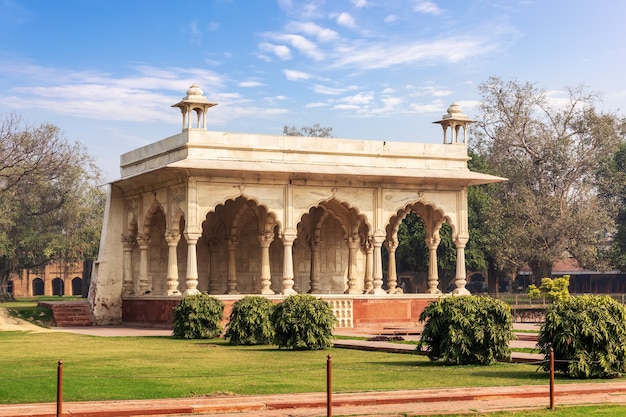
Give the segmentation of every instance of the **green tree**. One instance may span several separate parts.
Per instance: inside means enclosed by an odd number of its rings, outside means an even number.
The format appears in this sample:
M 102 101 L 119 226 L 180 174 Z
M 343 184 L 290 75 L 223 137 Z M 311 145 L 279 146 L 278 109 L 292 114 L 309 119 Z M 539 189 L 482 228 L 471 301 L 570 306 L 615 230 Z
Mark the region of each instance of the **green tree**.
M 274 307 L 274 303 L 265 297 L 259 296 L 247 296 L 234 303 L 232 309 L 224 337 L 230 344 L 237 345 L 260 345 L 272 343 L 274 336 L 274 330 L 271 317 Z
M 545 359 L 542 369 L 549 371 L 549 360 L 550 348 L 554 349 L 556 371 L 575 378 L 601 378 L 621 376 L 626 370 L 626 308 L 608 296 L 590 296 L 586 295 L 566 298 L 556 302 L 548 308 L 545 321 L 541 325 L 538 341 L 538 346 Z
M 208 294 L 196 294 L 183 297 L 173 310 L 173 337 L 184 339 L 208 339 L 217 337 L 222 333 L 223 329 L 221 322 L 223 318 L 224 308 L 223 302 Z
M 610 231 L 612 239 L 609 251 L 606 258 L 608 264 L 612 267 L 622 271 L 626 271 L 626 143 L 622 143 L 617 151 L 612 155 L 604 160 L 602 165 L 599 170 L 597 175 L 601 195 L 606 206 L 611 207 L 615 214 L 615 229 Z M 626 122 L 623 123 L 622 130 L 626 132 Z
M 612 154 L 623 140 L 622 121 L 615 114 L 597 112 L 595 105 L 598 96 L 587 92 L 581 87 L 567 90 L 568 99 L 556 105 L 546 91 L 530 83 L 506 82 L 494 76 L 478 87 L 483 97 L 477 124 L 472 133 L 476 152 L 486 159 L 496 174 L 510 179 L 494 187 L 490 215 L 494 219 L 497 244 L 491 244 L 496 261 L 503 268 L 515 269 L 527 263 L 531 268 L 535 278 L 550 276 L 553 262 L 568 251 L 585 267 L 593 267 L 605 242 L 604 233 L 612 222 L 611 212 L 598 197 L 595 176 L 603 156 Z
M 280 347 L 295 350 L 319 350 L 332 346 L 332 331 L 336 321 L 332 309 L 328 303 L 311 295 L 305 294 L 297 294 L 288 297 L 276 306 L 272 314 L 272 320 L 275 332 L 274 343 Z
M 494 298 L 471 296 L 452 296 L 439 299 L 429 303 L 420 315 L 419 322 L 426 322 L 417 350 L 427 347 L 427 355 L 433 361 L 441 359 L 444 363 L 457 365 L 472 364 L 489 365 L 501 360 L 510 360 L 510 353 L 509 342 L 514 338 L 511 312 L 508 304 Z
M 300 128 L 293 126 L 289 126 L 285 125 L 283 129 L 283 134 L 289 136 L 303 136 L 310 137 L 329 138 L 333 137 L 332 134 L 332 127 L 323 127 L 319 123 L 311 126 L 303 126 Z
M 82 145 L 68 142 L 57 127 L 47 124 L 32 126 L 25 124 L 18 116 L 11 114 L 0 122 L 0 238 L 0 299 L 8 299 L 7 286 L 11 273 L 42 266 L 54 259 L 67 265 L 96 257 L 106 194 L 99 186 L 102 182 L 100 172 Z

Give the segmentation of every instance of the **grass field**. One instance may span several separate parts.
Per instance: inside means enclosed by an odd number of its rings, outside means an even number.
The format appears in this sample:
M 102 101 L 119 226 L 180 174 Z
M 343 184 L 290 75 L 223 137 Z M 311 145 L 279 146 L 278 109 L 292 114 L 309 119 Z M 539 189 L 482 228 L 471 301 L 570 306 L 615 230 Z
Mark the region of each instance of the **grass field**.
M 480 386 L 497 386 L 535 384 L 548 384 L 548 376 L 533 365 L 511 364 L 498 364 L 490 367 L 472 366 L 444 366 L 419 355 L 372 352 L 343 349 L 331 349 L 320 351 L 284 351 L 272 346 L 242 347 L 229 346 L 222 340 L 182 340 L 165 337 L 98 337 L 56 332 L 40 333 L 16 332 L 0 332 L 0 343 L 5 353 L 0 360 L 0 403 L 41 402 L 54 401 L 56 393 L 57 362 L 63 360 L 64 399 L 68 401 L 89 400 L 170 398 L 226 393 L 239 394 L 262 394 L 325 391 L 327 355 L 332 355 L 334 392 L 339 392 Z

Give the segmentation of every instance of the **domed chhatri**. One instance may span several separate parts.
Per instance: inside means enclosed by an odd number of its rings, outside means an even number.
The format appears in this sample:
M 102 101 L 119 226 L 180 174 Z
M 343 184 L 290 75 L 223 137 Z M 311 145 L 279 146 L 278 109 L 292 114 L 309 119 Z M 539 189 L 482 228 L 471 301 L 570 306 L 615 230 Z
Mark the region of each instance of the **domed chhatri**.
M 172 105 L 172 107 L 177 107 L 181 109 L 183 121 L 182 122 L 182 130 L 185 131 L 193 128 L 190 114 L 195 111 L 197 116 L 198 117 L 194 128 L 206 130 L 206 113 L 209 108 L 217 105 L 217 103 L 212 103 L 204 96 L 201 88 L 195 83 L 193 83 L 186 92 L 187 95 L 177 104 Z
M 444 135 L 443 142 L 444 144 L 449 143 L 459 143 L 459 133 L 461 126 L 463 129 L 463 136 L 462 143 L 467 144 L 467 126 L 475 121 L 468 118 L 467 115 L 463 114 L 459 104 L 455 102 L 449 106 L 445 115 L 443 115 L 441 120 L 433 122 L 442 125 Z M 448 143 L 447 132 L 449 126 L 453 132 Z

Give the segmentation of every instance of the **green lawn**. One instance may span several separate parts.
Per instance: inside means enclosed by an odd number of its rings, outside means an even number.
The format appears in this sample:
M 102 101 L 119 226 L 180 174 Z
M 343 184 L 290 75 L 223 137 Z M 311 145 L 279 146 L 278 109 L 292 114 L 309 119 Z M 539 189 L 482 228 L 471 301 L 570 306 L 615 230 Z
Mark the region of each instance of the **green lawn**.
M 535 384 L 548 384 L 548 376 L 533 365 L 499 364 L 490 367 L 470 366 L 444 366 L 438 363 L 432 363 L 424 356 L 340 349 L 331 349 L 320 351 L 284 351 L 272 346 L 248 347 L 233 347 L 220 340 L 181 340 L 165 337 L 99 337 L 62 333 L 0 332 L 0 343 L 5 353 L 0 361 L 0 403 L 40 402 L 55 401 L 57 362 L 63 360 L 64 401 L 93 400 L 171 398 L 221 393 L 250 394 L 321 392 L 325 391 L 327 355 L 332 355 L 333 371 L 333 388 L 335 392 L 479 386 L 497 386 Z

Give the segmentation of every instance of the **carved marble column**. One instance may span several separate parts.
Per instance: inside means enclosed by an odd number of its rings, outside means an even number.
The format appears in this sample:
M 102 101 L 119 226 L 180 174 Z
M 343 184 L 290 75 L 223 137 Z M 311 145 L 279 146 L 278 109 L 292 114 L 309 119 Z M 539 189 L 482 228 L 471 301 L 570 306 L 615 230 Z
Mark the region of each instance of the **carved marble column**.
M 313 238 L 309 243 L 311 253 L 310 276 L 310 293 L 314 294 L 320 292 L 320 255 L 319 250 L 320 238 Z
M 140 251 L 139 274 L 139 282 L 138 289 L 136 293 L 141 295 L 148 294 L 151 290 L 151 284 L 149 280 L 148 269 L 148 250 L 151 239 L 145 235 L 141 234 L 137 236 L 137 241 Z
M 122 235 L 123 255 L 123 286 L 122 295 L 133 295 L 135 292 L 135 288 L 138 284 L 137 285 L 133 282 L 132 265 L 132 251 L 134 247 L 135 243 L 135 239 L 130 235 Z
M 227 239 L 228 253 L 228 271 L 227 286 L 228 284 L 227 294 L 238 294 L 237 287 L 236 264 L 236 255 L 235 253 L 236 247 L 239 241 L 238 236 L 232 236 Z
M 438 288 L 439 281 L 438 276 L 437 248 L 440 242 L 440 238 L 438 233 L 430 237 L 426 237 L 425 242 L 429 250 L 428 277 L 428 288 L 426 292 L 430 294 L 440 294 L 441 292 Z
M 371 239 L 368 239 L 364 245 L 366 253 L 365 268 L 364 289 L 363 293 L 368 294 L 372 292 L 373 288 L 373 262 L 374 264 L 373 254 L 374 248 L 372 244 Z
M 274 238 L 274 232 L 268 232 L 259 235 L 259 240 L 261 248 L 261 277 L 260 275 L 261 283 L 261 294 L 270 295 L 275 293 L 270 289 L 271 285 L 270 253 L 270 246 Z
M 457 251 L 456 268 L 455 283 L 456 287 L 453 291 L 453 294 L 462 295 L 469 295 L 470 293 L 466 288 L 466 279 L 465 258 L 464 249 L 467 242 L 468 238 L 457 237 L 455 241 Z
M 218 243 L 216 239 L 211 239 L 208 244 L 209 250 L 209 294 L 217 294 L 219 290 L 219 271 L 217 247 L 217 243 Z
M 168 246 L 168 256 L 167 279 L 167 295 L 169 296 L 180 295 L 181 293 L 178 288 L 179 283 L 177 251 L 177 245 L 180 239 L 180 234 L 176 233 L 169 233 L 164 236 Z
M 385 244 L 388 254 L 388 277 L 387 281 L 388 289 L 387 293 L 392 294 L 396 293 L 397 283 L 397 273 L 395 253 L 398 246 L 398 242 L 396 239 L 386 240 Z
M 382 263 L 382 255 L 381 250 L 384 239 L 384 236 L 374 235 L 372 239 L 373 248 L 373 288 L 372 293 L 375 295 L 383 295 L 387 293 L 382 289 L 383 282 Z
M 350 237 L 346 239 L 349 251 L 348 264 L 347 278 L 348 284 L 348 288 L 346 291 L 347 294 L 359 294 L 362 292 L 357 289 L 357 271 L 356 258 L 357 250 L 360 245 L 360 238 L 358 234 L 354 233 Z
M 286 295 L 292 295 L 297 293 L 293 288 L 294 284 L 293 257 L 293 243 L 296 237 L 295 233 L 285 233 L 282 237 L 283 247 L 284 251 L 283 262 L 283 283 L 282 281 L 283 286 L 281 294 Z
M 195 295 L 201 292 L 197 289 L 198 281 L 197 253 L 196 248 L 197 241 L 201 237 L 201 233 L 186 232 L 185 237 L 188 245 L 187 256 L 186 288 L 183 295 Z

